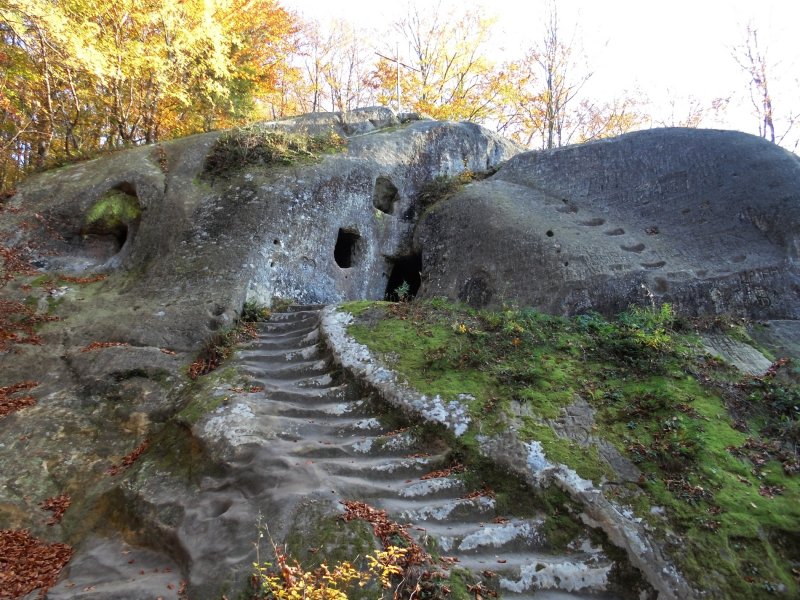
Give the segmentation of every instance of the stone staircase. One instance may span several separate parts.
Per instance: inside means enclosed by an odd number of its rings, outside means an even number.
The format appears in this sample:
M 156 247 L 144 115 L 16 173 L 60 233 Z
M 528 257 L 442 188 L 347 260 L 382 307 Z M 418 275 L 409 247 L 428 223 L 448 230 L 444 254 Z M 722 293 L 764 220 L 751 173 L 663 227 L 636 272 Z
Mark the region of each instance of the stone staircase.
M 298 306 L 272 316 L 270 321 L 260 325 L 259 336 L 236 355 L 240 367 L 262 391 L 264 401 L 254 418 L 269 419 L 276 438 L 268 442 L 276 458 L 281 457 L 285 464 L 313 465 L 315 484 L 336 494 L 337 499 L 362 501 L 385 510 L 393 521 L 410 524 L 409 531 L 428 547 L 434 547 L 441 555 L 455 558 L 457 566 L 484 578 L 485 586 L 497 589 L 501 598 L 549 600 L 618 598 L 607 589 L 613 562 L 586 538 L 571 541 L 568 553 L 554 551 L 542 529 L 545 516 L 521 505 L 519 514 L 498 514 L 494 498 L 468 488 L 459 475 L 422 479 L 424 475 L 448 466 L 449 449 L 443 440 L 421 439 L 410 429 L 383 424 L 379 402 L 359 395 L 358 386 L 332 373 L 330 353 L 319 338 L 319 306 Z

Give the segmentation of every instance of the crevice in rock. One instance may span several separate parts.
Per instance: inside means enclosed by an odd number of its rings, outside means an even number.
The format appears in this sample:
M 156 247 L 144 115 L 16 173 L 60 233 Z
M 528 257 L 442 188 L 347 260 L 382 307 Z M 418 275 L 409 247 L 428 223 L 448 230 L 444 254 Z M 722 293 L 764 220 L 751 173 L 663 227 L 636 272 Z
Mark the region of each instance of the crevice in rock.
M 373 196 L 373 206 L 382 212 L 391 215 L 394 213 L 394 207 L 395 203 L 398 199 L 398 189 L 393 183 L 389 177 L 384 176 L 380 176 L 376 178 Z
M 334 258 L 337 265 L 341 268 L 350 268 L 355 265 L 360 257 L 360 244 L 361 236 L 357 230 L 353 229 L 340 228 L 337 237 L 336 244 L 334 250 Z
M 420 253 L 415 253 L 409 255 L 397 257 L 387 258 L 389 277 L 384 298 L 389 301 L 397 301 L 400 299 L 397 291 L 404 283 L 408 284 L 407 300 L 415 297 L 421 285 L 421 278 L 422 262 Z

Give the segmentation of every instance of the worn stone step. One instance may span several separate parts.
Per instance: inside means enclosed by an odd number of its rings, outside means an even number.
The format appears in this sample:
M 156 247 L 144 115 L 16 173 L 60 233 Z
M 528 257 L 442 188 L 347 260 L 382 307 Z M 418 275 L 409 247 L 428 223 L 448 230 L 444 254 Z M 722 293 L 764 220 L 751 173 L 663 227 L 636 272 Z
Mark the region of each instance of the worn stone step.
M 304 305 L 292 305 L 287 308 L 287 312 L 317 312 L 325 308 L 325 304 L 306 304 Z
M 420 526 L 425 528 L 427 535 L 434 537 L 443 553 L 470 554 L 481 555 L 502 552 L 516 553 L 530 551 L 542 551 L 550 548 L 541 530 L 544 519 L 515 519 L 505 523 L 484 523 L 473 521 L 427 522 Z
M 603 594 L 607 592 L 608 576 L 613 564 L 602 555 L 579 553 L 571 555 L 554 555 L 543 553 L 525 552 L 521 553 L 498 553 L 494 556 L 457 554 L 457 566 L 479 574 L 488 569 L 496 574 L 495 584 L 503 591 L 521 593 L 539 590 L 557 590 L 572 592 Z
M 289 362 L 277 360 L 267 360 L 260 358 L 241 358 L 241 363 L 247 372 L 257 372 L 265 378 L 285 380 L 293 379 L 300 380 L 323 375 L 329 371 L 329 361 L 325 358 Z
M 319 315 L 308 315 L 301 318 L 278 320 L 276 319 L 258 323 L 256 329 L 259 335 L 263 336 L 267 335 L 281 337 L 289 334 L 301 332 L 309 332 L 318 326 L 319 320 Z
M 287 323 L 289 324 L 276 323 L 272 324 L 268 323 L 261 326 L 257 334 L 258 341 L 277 342 L 299 339 L 319 330 L 316 329 L 316 322 L 310 324 L 300 323 Z M 267 331 L 268 326 L 274 328 L 274 331 Z
M 268 350 L 272 349 L 299 350 L 318 343 L 320 339 L 319 329 L 313 329 L 307 332 L 300 331 L 280 336 L 261 335 L 248 344 L 248 348 L 253 349 L 263 349 Z
M 341 401 L 335 398 L 333 400 L 304 397 L 292 400 L 278 400 L 271 396 L 267 398 L 277 415 L 314 420 L 324 419 L 333 416 L 364 416 L 372 414 L 360 403 Z
M 344 457 L 319 458 L 317 462 L 333 476 L 358 476 L 379 479 L 391 479 L 406 482 L 410 479 L 416 479 L 435 468 L 440 468 L 447 456 L 440 455 L 435 457 L 419 458 L 393 457 L 362 457 L 349 455 Z
M 319 316 L 320 309 L 311 309 L 309 310 L 291 310 L 271 313 L 270 317 L 268 322 L 279 321 L 289 321 L 307 318 L 311 316 Z
M 300 395 L 306 395 L 310 397 L 319 397 L 323 391 L 341 387 L 328 372 L 302 378 L 281 379 L 273 378 L 258 368 L 245 368 L 241 370 L 255 383 L 265 387 L 264 394 L 268 397 L 272 394 L 286 393 Z
M 414 500 L 395 498 L 388 498 L 383 500 L 380 507 L 397 516 L 398 520 L 406 522 L 416 522 L 422 527 L 429 527 L 430 522 L 444 522 L 470 520 L 481 522 L 486 522 L 495 517 L 495 500 L 485 495 L 473 498 L 447 498 L 437 501 L 427 499 L 424 503 Z
M 327 358 L 331 355 L 317 343 L 314 343 L 296 348 L 278 348 L 272 347 L 266 348 L 262 347 L 248 346 L 242 349 L 238 350 L 236 354 L 237 360 L 255 363 L 261 361 L 267 364 L 274 363 L 282 363 L 286 364 L 294 362 L 299 362 Z

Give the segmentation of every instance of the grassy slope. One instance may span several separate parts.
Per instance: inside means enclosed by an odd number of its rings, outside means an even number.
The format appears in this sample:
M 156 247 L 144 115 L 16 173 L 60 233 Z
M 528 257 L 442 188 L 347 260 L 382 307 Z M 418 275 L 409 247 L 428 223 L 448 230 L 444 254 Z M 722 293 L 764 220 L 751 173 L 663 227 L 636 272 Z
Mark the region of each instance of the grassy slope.
M 475 397 L 468 402 L 476 424 L 466 438 L 467 444 L 476 431 L 490 432 L 499 425 L 498 414 L 521 414 L 520 436 L 541 441 L 550 460 L 567 464 L 597 483 L 612 472 L 593 447 L 583 448 L 557 435 L 547 423 L 579 395 L 596 410 L 597 431 L 643 471 L 639 482 L 606 488 L 652 524 L 658 535 L 671 540 L 673 555 L 689 578 L 718 598 L 797 597 L 800 592 L 800 476 L 796 475 L 797 456 L 786 448 L 798 442 L 799 373 L 786 364 L 764 379 L 744 379 L 735 371 L 703 355 L 690 332 L 676 333 L 676 321 L 668 308 L 658 311 L 633 310 L 612 323 L 594 314 L 567 319 L 529 311 L 478 312 L 441 301 L 414 304 L 352 303 L 345 308 L 364 317 L 349 329 L 358 341 L 366 344 L 421 392 L 454 398 L 463 393 Z

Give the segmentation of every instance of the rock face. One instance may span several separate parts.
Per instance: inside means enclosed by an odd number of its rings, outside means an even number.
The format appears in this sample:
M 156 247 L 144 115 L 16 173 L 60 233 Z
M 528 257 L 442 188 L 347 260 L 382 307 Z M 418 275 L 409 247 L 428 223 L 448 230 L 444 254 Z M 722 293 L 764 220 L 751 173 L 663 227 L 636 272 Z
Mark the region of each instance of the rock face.
M 188 380 L 187 368 L 201 349 L 232 324 L 247 297 L 265 303 L 279 296 L 305 302 L 333 302 L 350 298 L 383 298 L 394 266 L 410 253 L 415 196 L 430 179 L 494 167 L 517 151 L 512 145 L 476 125 L 415 120 L 404 123 L 389 109 L 375 108 L 348 114 L 313 115 L 263 126 L 301 133 L 337 132 L 350 137 L 345 151 L 282 167 L 245 166 L 211 182 L 203 167 L 220 133 L 211 133 L 126 151 L 31 177 L 0 212 L 0 244 L 18 248 L 39 271 L 38 276 L 14 277 L 0 289 L 3 301 L 18 301 L 58 320 L 41 327 L 41 345 L 20 344 L 0 354 L 0 388 L 31 381 L 36 405 L 0 418 L 0 529 L 30 529 L 34 535 L 76 547 L 71 572 L 90 598 L 175 597 L 184 579 L 191 599 L 214 598 L 240 589 L 250 573 L 258 512 L 275 516 L 273 535 L 281 539 L 288 505 L 254 490 L 252 471 L 232 459 L 233 444 L 209 442 L 192 426 L 223 401 L 237 376 L 226 371 L 199 385 Z M 62 523 L 50 528 L 40 502 L 65 493 L 73 499 Z M 137 453 L 148 439 L 151 446 L 131 471 L 116 475 L 107 471 Z M 53 597 L 77 597 L 68 579 Z M 218 538 L 220 547 L 211 547 L 196 540 Z M 139 571 L 160 574 L 140 579 Z
M 692 314 L 731 314 L 756 318 L 795 319 L 800 315 L 798 261 L 800 254 L 800 161 L 798 157 L 757 137 L 735 132 L 682 129 L 661 129 L 633 133 L 600 142 L 516 155 L 489 179 L 475 183 L 425 213 L 419 224 L 414 241 L 423 258 L 423 296 L 449 296 L 480 306 L 513 302 L 560 314 L 591 310 L 614 314 L 635 303 L 672 301 L 680 312 Z
M 240 372 L 222 370 L 201 383 L 188 381 L 187 366 L 238 317 L 247 298 L 264 304 L 283 297 L 302 303 L 332 303 L 347 299 L 382 299 L 403 282 L 421 278 L 423 296 L 447 295 L 484 306 L 510 300 L 559 312 L 620 309 L 635 301 L 668 300 L 693 313 L 727 312 L 781 320 L 782 345 L 796 348 L 800 166 L 797 157 L 748 136 L 732 133 L 674 130 L 643 132 L 596 144 L 520 155 L 513 145 L 473 124 L 436 122 L 378 107 L 347 114 L 309 115 L 263 127 L 312 134 L 334 131 L 347 137 L 347 150 L 282 167 L 247 165 L 213 181 L 205 176 L 204 165 L 220 133 L 210 133 L 119 153 L 34 176 L 2 207 L 0 244 L 20 249 L 40 275 L 12 278 L 1 287 L 2 301 L 18 301 L 58 320 L 40 327 L 41 345 L 20 344 L 0 353 L 0 388 L 29 381 L 37 404 L 0 418 L 0 529 L 27 528 L 40 537 L 69 543 L 77 548 L 68 577 L 52 593 L 52 598 L 176 598 L 183 579 L 193 600 L 237 594 L 250 573 L 258 513 L 273 516 L 276 539 L 288 532 L 297 494 L 273 492 L 271 477 L 284 476 L 290 483 L 303 475 L 284 455 L 273 465 L 261 460 L 269 438 L 251 439 L 254 413 Z M 420 192 L 438 178 L 493 169 L 508 161 L 492 178 L 468 186 L 420 216 Z M 73 499 L 62 523 L 50 528 L 39 503 L 64 493 Z M 286 432 L 265 420 L 263 430 L 276 438 Z

